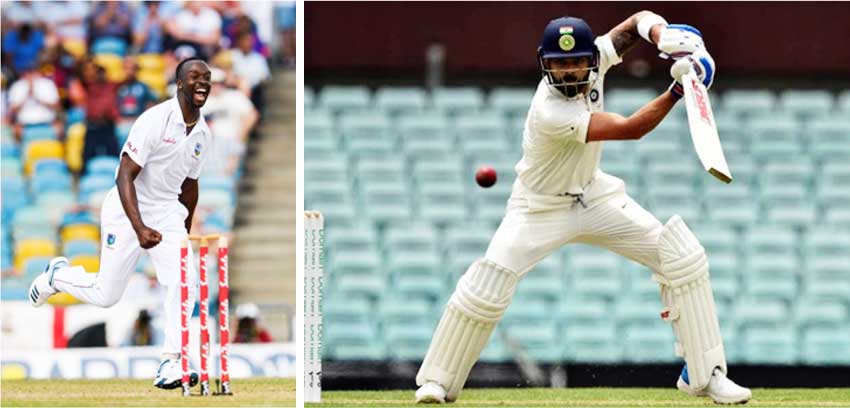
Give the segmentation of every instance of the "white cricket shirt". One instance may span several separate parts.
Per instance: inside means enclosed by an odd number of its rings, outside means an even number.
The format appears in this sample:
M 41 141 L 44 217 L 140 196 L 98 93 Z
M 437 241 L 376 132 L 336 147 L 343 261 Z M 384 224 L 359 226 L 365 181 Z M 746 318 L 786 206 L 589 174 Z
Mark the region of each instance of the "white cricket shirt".
M 134 181 L 140 212 L 149 212 L 158 207 L 168 206 L 178 202 L 182 184 L 186 178 L 198 179 L 207 155 L 213 148 L 212 134 L 203 116 L 201 116 L 189 135 L 186 135 L 186 127 L 176 96 L 143 112 L 134 123 L 121 153 L 127 153 L 130 158 L 143 168 Z
M 523 136 L 523 156 L 515 168 L 519 179 L 525 187 L 537 194 L 546 195 L 581 194 L 593 178 L 598 167 L 603 146 L 602 142 L 586 143 L 587 134 L 591 113 L 603 111 L 603 94 L 604 76 L 608 69 L 622 61 L 617 53 L 608 34 L 596 38 L 595 43 L 600 52 L 600 57 L 598 73 L 590 72 L 591 79 L 595 78 L 585 95 L 569 98 L 547 83 L 545 78 L 540 81 L 530 107 L 525 124 Z

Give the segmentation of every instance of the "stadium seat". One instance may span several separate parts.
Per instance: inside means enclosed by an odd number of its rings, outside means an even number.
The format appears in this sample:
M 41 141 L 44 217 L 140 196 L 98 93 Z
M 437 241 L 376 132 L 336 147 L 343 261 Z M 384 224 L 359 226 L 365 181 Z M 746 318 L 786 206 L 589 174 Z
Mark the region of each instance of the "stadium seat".
M 608 302 L 600 298 L 583 298 L 575 299 L 564 296 L 556 312 L 556 319 L 565 327 L 585 325 L 595 325 L 602 322 L 610 321 L 611 311 Z
M 308 160 L 305 158 L 304 172 L 305 182 L 305 188 L 308 188 L 310 183 L 318 181 L 342 181 L 347 180 L 350 176 L 348 169 L 346 157 L 337 155 L 326 158 L 312 158 Z
M 369 90 L 364 86 L 326 86 L 321 90 L 319 98 L 319 106 L 335 113 L 367 110 L 371 103 Z
M 98 156 L 89 160 L 86 167 L 87 175 L 102 175 L 114 178 L 119 164 L 119 160 L 117 157 L 109 156 Z
M 741 117 L 767 113 L 773 110 L 776 102 L 776 97 L 771 91 L 765 90 L 730 90 L 723 93 L 721 106 L 723 111 L 735 113 Z
M 744 297 L 737 300 L 733 308 L 734 323 L 739 330 L 751 328 L 766 327 L 776 327 L 788 323 L 789 314 L 785 305 L 782 301 L 774 299 L 767 300 L 763 299 L 757 299 L 750 297 Z
M 475 210 L 471 215 L 484 222 L 495 225 L 499 224 L 505 215 L 508 201 L 512 191 L 512 185 L 506 182 L 498 181 L 495 185 L 487 189 L 483 189 L 475 187 L 474 194 L 470 197 L 474 202 Z
M 61 241 L 66 242 L 77 239 L 86 239 L 100 242 L 100 231 L 98 226 L 94 224 L 77 223 L 63 226 L 60 231 Z
M 354 346 L 363 346 L 371 344 L 377 344 L 377 333 L 375 328 L 372 324 L 364 322 L 356 323 L 344 323 L 323 325 L 324 333 L 323 340 L 329 350 L 334 350 L 341 345 Z M 356 356 L 345 356 L 349 358 Z
M 106 36 L 95 39 L 91 46 L 91 52 L 96 55 L 109 54 L 124 58 L 127 50 L 127 44 L 125 40 L 120 38 L 114 37 Z
M 444 249 L 449 254 L 461 252 L 469 252 L 478 254 L 478 257 L 483 257 L 486 251 L 493 234 L 496 228 L 474 224 L 468 225 L 458 225 L 449 227 L 444 238 Z M 465 271 L 466 266 L 464 266 L 461 273 Z
M 787 89 L 780 93 L 778 101 L 778 108 L 782 111 L 790 113 L 802 118 L 810 118 L 826 115 L 833 110 L 833 97 L 829 90 L 803 90 Z
M 613 314 L 619 327 L 637 327 L 639 326 L 650 327 L 656 324 L 659 319 L 659 314 L 663 307 L 660 301 L 660 296 L 656 296 L 656 300 L 639 299 L 635 299 L 628 297 L 621 297 L 615 304 L 613 310 Z
M 519 284 L 514 295 L 518 299 L 541 299 L 556 305 L 564 293 L 565 284 L 562 275 L 558 273 L 554 273 L 546 274 L 545 271 L 535 271 L 533 270 L 525 276 Z
M 479 111 L 484 105 L 484 96 L 482 91 L 476 87 L 456 87 L 452 88 L 438 88 L 432 91 L 432 103 L 435 109 L 451 114 L 475 112 Z
M 334 286 L 338 294 L 349 297 L 361 297 L 373 300 L 380 299 L 382 295 L 386 292 L 386 283 L 385 279 L 379 276 L 369 276 L 348 274 L 348 275 L 339 276 L 335 281 Z
M 508 337 L 507 344 L 509 348 L 513 346 L 523 351 L 528 357 L 534 361 L 542 363 L 553 363 L 561 360 L 561 353 L 562 345 L 560 344 L 557 327 L 551 321 L 545 320 L 537 324 L 531 325 L 517 325 L 505 327 L 500 328 L 506 332 Z
M 45 140 L 56 140 L 58 139 L 55 128 L 50 124 L 39 124 L 35 125 L 31 125 L 23 126 L 21 136 L 22 144 L 25 145 L 34 141 Z
M 810 229 L 804 240 L 804 254 L 808 260 L 813 260 L 824 257 L 840 257 L 850 255 L 850 231 L 838 228 L 825 226 Z
M 419 188 L 419 192 L 417 200 L 420 210 L 420 218 L 435 225 L 451 225 L 462 222 L 468 218 L 465 197 L 465 192 L 460 184 L 427 184 Z
M 161 72 L 165 70 L 166 66 L 166 62 L 164 56 L 160 54 L 154 53 L 149 53 L 147 54 L 140 54 L 135 56 L 135 60 L 138 66 L 139 70 L 148 71 L 157 71 Z
M 99 242 L 85 239 L 78 239 L 62 243 L 63 245 L 62 254 L 68 258 L 72 258 L 79 255 L 97 255 L 99 250 Z
M 322 305 L 323 322 L 324 326 L 342 324 L 371 324 L 374 320 L 372 307 L 369 301 L 363 299 L 339 298 L 329 297 L 324 299 Z
M 805 132 L 811 144 L 810 149 L 811 153 L 818 159 L 833 159 L 843 160 L 850 155 L 850 123 L 842 118 L 834 118 L 827 120 L 820 120 L 810 121 Z
M 369 184 L 388 183 L 403 183 L 407 181 L 407 173 L 404 162 L 398 158 L 364 158 L 357 163 L 356 167 L 356 174 L 361 186 Z
M 25 151 L 24 173 L 28 175 L 32 174 L 36 162 L 42 159 L 62 159 L 64 154 L 63 144 L 55 140 L 38 140 L 30 143 L 26 146 Z
M 530 88 L 505 88 L 497 87 L 490 92 L 489 99 L 489 107 L 507 116 L 520 117 L 525 117 L 530 105 L 534 94 L 534 90 Z
M 69 126 L 66 133 L 65 152 L 64 158 L 70 170 L 74 172 L 78 172 L 81 171 L 83 163 L 82 162 L 86 128 L 84 123 L 76 123 Z
M 438 256 L 436 251 L 422 252 L 415 252 L 409 251 L 395 252 L 389 251 L 386 258 L 387 270 L 391 275 L 396 277 L 407 276 L 443 276 L 442 265 L 442 259 Z
M 31 282 L 34 279 L 40 274 L 44 272 L 52 257 L 50 256 L 34 256 L 26 258 L 23 263 L 21 275 L 24 279 Z
M 415 325 L 413 326 L 405 324 L 391 324 L 386 325 L 384 331 L 384 338 L 387 345 L 389 357 L 394 360 L 401 361 L 420 361 L 424 358 L 430 344 L 432 335 L 432 331 L 428 327 Z
M 792 255 L 771 254 L 769 255 L 754 255 L 750 257 L 746 273 L 744 275 L 748 293 L 756 297 L 775 299 L 780 299 L 787 302 L 793 301 L 797 294 L 799 285 L 797 275 L 799 267 L 796 257 Z
M 438 231 L 432 225 L 425 223 L 409 223 L 407 224 L 400 224 L 387 229 L 383 242 L 385 251 L 390 254 L 403 253 L 415 253 L 424 254 L 425 257 L 429 257 L 431 252 L 435 252 L 440 248 Z
M 23 270 L 25 263 L 29 258 L 36 257 L 53 257 L 57 255 L 57 249 L 55 244 L 47 240 L 34 238 L 32 239 L 24 239 L 18 240 L 15 244 L 15 268 L 19 270 Z
M 331 279 L 336 280 L 348 276 L 364 278 L 374 276 L 383 279 L 385 275 L 382 269 L 382 263 L 380 258 L 376 252 L 372 250 L 336 250 L 328 265 L 333 276 Z
M 624 361 L 635 363 L 653 363 L 664 362 L 671 363 L 679 359 L 674 352 L 674 346 L 675 339 L 671 326 L 659 320 L 651 326 L 640 325 L 624 328 L 622 338 L 624 345 L 624 353 L 623 357 Z
M 430 302 L 436 302 L 448 293 L 451 293 L 452 287 L 447 285 L 446 281 L 442 276 L 430 275 L 408 275 L 398 276 L 395 281 L 394 289 L 400 295 L 410 299 L 419 299 L 426 300 Z
M 518 299 L 511 303 L 502 319 L 500 326 L 508 328 L 514 326 L 518 326 L 523 328 L 551 322 L 551 316 L 548 314 L 549 308 L 546 302 L 541 299 L 522 299 L 522 302 Z
M 570 289 L 581 295 L 593 295 L 604 296 L 611 299 L 621 290 L 620 267 L 620 258 L 615 254 L 594 248 L 593 250 L 583 250 L 579 253 L 573 252 L 570 267 L 573 273 Z
M 99 260 L 100 262 L 99 255 L 93 254 L 91 255 L 78 255 L 70 258 L 70 262 L 72 266 L 83 266 L 86 271 L 90 273 L 94 273 L 99 271 Z
M 489 363 L 503 363 L 511 361 L 512 357 L 511 353 L 508 347 L 502 339 L 501 335 L 497 332 L 491 336 L 480 356 L 479 361 Z
M 423 88 L 415 87 L 381 87 L 375 93 L 375 108 L 382 111 L 395 115 L 401 113 L 417 113 L 426 110 L 427 96 Z
M 465 172 L 464 167 L 464 163 L 461 157 L 453 155 L 438 160 L 428 159 L 424 159 L 418 160 L 414 163 L 413 172 L 414 179 L 421 185 L 425 183 L 456 184 L 462 184 Z
M 706 188 L 704 193 L 705 211 L 708 220 L 719 225 L 740 226 L 749 226 L 755 224 L 758 219 L 758 208 L 757 203 L 754 203 L 754 197 L 750 189 L 746 185 L 738 184 L 736 180 L 733 184 L 720 186 L 715 183 L 710 183 Z
M 507 151 L 506 125 L 506 121 L 501 113 L 494 111 L 488 111 L 486 112 L 481 112 L 462 114 L 457 115 L 454 122 L 454 131 L 456 136 L 462 147 L 469 145 L 480 144 L 488 141 L 505 145 Z
M 779 227 L 767 225 L 760 225 L 750 229 L 744 236 L 744 241 L 749 254 L 774 255 L 796 255 L 798 246 L 796 236 L 793 230 L 787 227 Z
M 389 151 L 394 150 L 396 143 L 396 139 L 395 134 L 390 132 L 391 125 L 389 120 L 385 115 L 373 113 L 350 113 L 342 115 L 339 124 L 339 130 L 341 134 L 349 152 L 356 154 L 369 151 L 380 146 Z
M 660 220 L 668 220 L 674 215 L 678 214 L 687 222 L 692 222 L 701 219 L 701 204 L 691 184 L 652 184 L 648 191 L 650 206 L 653 214 Z
M 4 157 L 0 163 L 2 167 L 2 176 L 4 180 L 9 177 L 20 177 L 23 175 L 22 168 L 23 170 L 23 165 L 20 160 L 21 159 L 9 157 L 9 158 Z
M 140 70 L 136 75 L 136 79 L 149 87 L 159 98 L 163 98 L 167 96 L 167 89 L 168 83 L 165 75 L 161 72 L 149 70 Z
M 347 181 L 323 181 L 313 180 L 305 182 L 304 188 L 305 202 L 307 204 L 317 203 L 317 205 L 328 205 L 339 204 L 352 205 L 353 196 L 350 185 Z M 305 174 L 305 179 L 308 177 Z
M 622 361 L 622 349 L 623 345 L 617 333 L 616 327 L 610 322 L 599 321 L 594 323 L 578 323 L 568 325 L 565 329 L 562 343 L 564 348 L 562 356 L 569 362 L 590 363 L 614 363 Z
M 305 86 L 304 88 L 302 102 L 305 112 L 308 112 L 313 110 L 314 105 L 316 97 L 315 92 L 311 87 Z
M 104 68 L 106 73 L 106 78 L 111 82 L 122 82 L 126 79 L 126 74 L 123 67 L 123 57 L 110 53 L 103 53 L 101 54 L 95 54 L 94 59 L 96 64 Z
M 617 113 L 628 116 L 635 112 L 647 103 L 658 96 L 658 92 L 655 89 L 641 88 L 630 89 L 626 88 L 618 88 L 606 93 L 605 98 L 606 111 Z
M 431 320 L 431 303 L 427 301 L 419 299 L 410 299 L 406 297 L 398 296 L 399 297 L 387 296 L 382 301 L 379 307 L 379 315 L 383 324 L 390 325 L 405 326 L 411 328 L 418 326 L 429 329 L 435 324 Z
M 742 350 L 742 354 L 744 362 L 752 364 L 794 364 L 797 360 L 797 341 L 795 332 L 789 327 L 775 327 L 771 328 L 756 328 L 748 329 L 744 331 L 739 344 Z
M 411 196 L 404 183 L 392 184 L 385 184 L 361 186 L 361 199 L 364 210 L 362 214 L 374 224 L 385 225 L 408 222 L 411 218 Z
M 836 328 L 847 323 L 850 316 L 848 312 L 848 308 L 844 303 L 834 300 L 825 300 L 814 298 L 802 297 L 795 302 L 794 309 L 794 320 L 796 328 L 802 333 L 804 331 L 812 327 L 817 327 Z
M 846 324 L 838 327 L 824 328 L 819 327 L 807 329 L 803 335 L 802 346 L 802 356 L 803 362 L 812 365 L 840 365 L 845 366 L 850 365 L 850 339 L 846 336 L 850 329 Z

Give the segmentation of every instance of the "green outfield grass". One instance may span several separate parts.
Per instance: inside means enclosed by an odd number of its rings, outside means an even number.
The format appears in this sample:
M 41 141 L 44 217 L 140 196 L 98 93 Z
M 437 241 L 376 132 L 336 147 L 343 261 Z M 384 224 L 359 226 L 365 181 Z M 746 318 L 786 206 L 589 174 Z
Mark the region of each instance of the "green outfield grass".
M 231 380 L 234 396 L 182 397 L 180 389 L 163 390 L 153 387 L 150 380 L 3 380 L 2 385 L 2 406 L 169 406 L 173 407 L 196 406 L 210 407 L 215 406 L 295 406 L 295 378 L 253 378 Z M 194 386 L 193 393 L 199 393 L 199 386 Z
M 560 389 L 526 388 L 508 389 L 470 389 L 463 391 L 458 401 L 450 406 L 479 407 L 673 407 L 717 406 L 710 399 L 690 397 L 673 388 L 578 388 Z M 753 398 L 745 407 L 850 407 L 850 388 L 838 389 L 753 389 Z M 349 391 L 323 392 L 323 404 L 306 404 L 312 406 L 353 407 L 385 407 L 414 406 L 414 391 Z

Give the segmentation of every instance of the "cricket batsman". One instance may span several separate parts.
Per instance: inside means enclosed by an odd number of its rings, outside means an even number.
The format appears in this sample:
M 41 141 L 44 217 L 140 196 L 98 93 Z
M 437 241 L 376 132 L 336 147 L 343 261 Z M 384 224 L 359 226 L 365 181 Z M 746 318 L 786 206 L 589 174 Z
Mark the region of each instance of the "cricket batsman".
M 671 324 L 677 339 L 675 352 L 686 360 L 676 387 L 692 396 L 706 396 L 723 405 L 749 401 L 752 392 L 727 378 L 727 366 L 711 287 L 705 250 L 678 214 L 663 224 L 626 194 L 624 182 L 598 169 L 604 141 L 639 140 L 659 124 L 683 95 L 681 78 L 693 68 L 706 87 L 711 86 L 716 69 L 712 58 L 707 52 L 700 31 L 688 25 L 669 24 L 659 15 L 643 10 L 628 18 L 603 36 L 595 37 L 587 23 L 578 17 L 562 17 L 547 23 L 537 54 L 543 77 L 533 97 L 523 131 L 523 155 L 515 168 L 517 175 L 504 217 L 483 258 L 474 262 L 460 279 L 446 307 L 416 379 L 419 388 L 415 395 L 417 402 L 442 403 L 456 400 L 473 366 L 509 304 L 518 282 L 543 258 L 567 243 L 583 243 L 602 247 L 649 267 L 660 287 L 663 319 Z M 671 69 L 673 82 L 669 89 L 628 117 L 603 111 L 603 83 L 606 72 L 642 38 L 656 46 L 663 57 L 674 59 Z
M 180 248 L 190 229 L 199 193 L 198 178 L 213 141 L 211 132 L 200 111 L 211 89 L 211 72 L 206 63 L 199 58 L 189 58 L 179 63 L 176 69 L 176 96 L 147 110 L 138 117 L 120 154 L 120 162 L 116 177 L 116 186 L 109 191 L 102 205 L 100 267 L 99 273 L 89 273 L 81 266 L 70 266 L 67 257 L 53 258 L 44 272 L 32 282 L 29 293 L 31 304 L 37 308 L 58 292 L 67 293 L 86 303 L 102 307 L 110 307 L 119 301 L 143 251 L 148 254 L 156 271 L 158 282 L 166 288 L 164 301 L 165 331 L 162 359 L 153 386 L 165 389 L 180 388 L 182 372 L 179 362 L 181 346 L 180 305 Z M 194 303 L 197 280 L 192 261 L 192 251 L 189 251 L 189 305 Z M 198 381 L 197 372 L 191 372 L 191 382 L 193 387 Z

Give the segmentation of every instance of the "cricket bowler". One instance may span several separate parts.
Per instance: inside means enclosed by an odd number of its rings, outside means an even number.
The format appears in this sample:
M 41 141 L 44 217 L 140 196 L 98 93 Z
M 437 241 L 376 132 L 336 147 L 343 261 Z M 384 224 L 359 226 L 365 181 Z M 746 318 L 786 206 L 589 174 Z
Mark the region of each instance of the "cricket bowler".
M 709 396 L 714 402 L 724 404 L 743 403 L 751 399 L 751 391 L 727 379 L 727 366 L 711 287 L 705 250 L 678 214 L 663 224 L 626 194 L 624 182 L 598 169 L 604 141 L 639 140 L 659 124 L 683 95 L 681 77 L 693 69 L 706 87 L 711 86 L 716 68 L 699 31 L 690 25 L 668 24 L 660 15 L 641 10 L 602 36 L 595 38 L 588 24 L 580 18 L 562 17 L 547 23 L 537 52 L 542 75 L 529 109 L 523 132 L 523 155 L 515 168 L 517 175 L 504 217 L 483 258 L 474 262 L 460 279 L 444 311 L 416 379 L 419 388 L 415 395 L 417 402 L 440 403 L 455 401 L 493 330 L 510 303 L 517 284 L 538 262 L 565 244 L 582 243 L 602 247 L 649 267 L 660 286 L 663 308 L 660 316 L 671 324 L 677 340 L 675 351 L 686 360 L 676 387 L 693 396 Z M 674 81 L 668 90 L 628 117 L 603 111 L 603 83 L 606 72 L 642 39 L 656 45 L 662 56 L 674 60 L 670 71 Z
M 107 193 L 101 208 L 101 233 L 100 272 L 90 274 L 81 266 L 70 266 L 67 257 L 52 258 L 44 273 L 33 281 L 29 292 L 31 304 L 37 308 L 58 292 L 67 293 L 86 303 L 102 307 L 110 307 L 119 301 L 143 251 L 148 254 L 156 271 L 158 282 L 166 288 L 164 301 L 165 331 L 162 359 L 153 385 L 166 390 L 181 387 L 180 352 L 181 348 L 180 305 L 180 245 L 188 236 L 199 193 L 198 178 L 213 141 L 211 132 L 200 111 L 211 89 L 211 72 L 206 63 L 197 57 L 180 61 L 176 69 L 176 96 L 143 112 L 134 123 L 121 152 L 115 187 Z M 197 279 L 189 250 L 189 304 L 194 304 Z M 199 377 L 193 370 L 190 383 L 194 387 Z

